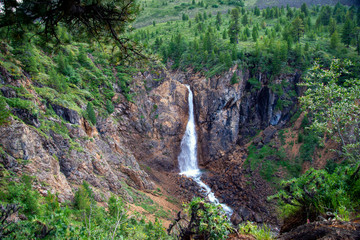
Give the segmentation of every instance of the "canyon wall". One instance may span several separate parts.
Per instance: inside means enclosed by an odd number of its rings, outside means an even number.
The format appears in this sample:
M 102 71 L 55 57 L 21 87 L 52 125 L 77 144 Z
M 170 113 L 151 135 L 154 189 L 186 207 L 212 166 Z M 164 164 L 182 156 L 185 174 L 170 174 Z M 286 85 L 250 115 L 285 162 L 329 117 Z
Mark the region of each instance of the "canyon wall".
M 208 171 L 203 177 L 222 202 L 232 206 L 237 214 L 237 219 L 261 221 L 271 218 L 271 209 L 267 209 L 265 201 L 269 187 L 259 176 L 254 189 L 247 189 L 245 183 L 250 170 L 241 168 L 247 156 L 245 145 L 250 137 L 255 136 L 259 130 L 264 130 L 263 136 L 259 139 L 259 143 L 266 144 L 287 121 L 295 109 L 296 95 L 283 94 L 298 91 L 296 85 L 300 76 L 296 74 L 285 75 L 271 81 L 262 73 L 251 74 L 252 71 L 235 66 L 222 75 L 208 78 L 201 74 L 181 71 L 145 71 L 134 76 L 133 90 L 136 94 L 130 103 L 119 93 L 114 96 L 115 110 L 108 118 L 98 117 L 97 125 L 93 126 L 77 112 L 62 106 L 51 104 L 52 108 L 59 118 L 48 117 L 43 111 L 41 121 L 24 110 L 15 111 L 10 123 L 0 127 L 0 143 L 3 151 L 0 160 L 5 168 L 19 174 L 27 174 L 35 177 L 35 187 L 45 195 L 47 191 L 58 192 L 60 200 L 72 199 L 75 189 L 85 180 L 95 189 L 97 201 L 104 201 L 113 192 L 121 195 L 131 203 L 131 197 L 125 189 L 125 184 L 141 190 L 152 190 L 157 183 L 170 194 L 186 200 L 199 193 L 197 185 L 190 180 L 178 175 L 178 166 L 177 159 L 188 116 L 187 90 L 184 84 L 189 84 L 193 90 L 199 146 L 198 153 L 200 166 Z M 16 97 L 10 88 L 2 87 L 3 96 Z M 47 136 L 41 129 L 49 125 L 50 121 L 53 127 L 61 128 L 60 132 L 49 128 Z M 34 98 L 43 110 L 49 107 L 37 99 L 36 92 Z M 237 82 L 230 83 L 234 73 L 237 77 Z M 31 82 L 17 83 L 28 88 Z M 279 107 L 279 101 L 288 102 Z

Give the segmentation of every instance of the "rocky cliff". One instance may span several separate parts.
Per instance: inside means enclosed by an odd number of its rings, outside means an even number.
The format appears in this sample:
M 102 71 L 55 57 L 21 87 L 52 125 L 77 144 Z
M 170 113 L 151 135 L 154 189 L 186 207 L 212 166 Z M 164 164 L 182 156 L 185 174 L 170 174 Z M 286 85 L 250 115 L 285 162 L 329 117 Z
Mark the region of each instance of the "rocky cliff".
M 133 90 L 137 93 L 132 102 L 127 101 L 122 94 L 118 93 L 113 97 L 115 110 L 109 117 L 98 116 L 96 126 L 92 125 L 76 111 L 61 105 L 42 101 L 32 88 L 30 78 L 16 81 L 10 77 L 4 80 L 5 86 L 0 89 L 6 98 L 20 97 L 8 86 L 22 86 L 33 93 L 33 102 L 39 105 L 40 110 L 37 114 L 21 109 L 13 109 L 10 123 L 0 126 L 1 162 L 5 168 L 19 174 L 27 174 L 36 177 L 35 187 L 45 195 L 47 191 L 58 192 L 61 200 L 71 199 L 78 185 L 87 180 L 95 189 L 97 200 L 102 201 L 112 192 L 121 195 L 129 201 L 133 201 L 123 186 L 128 185 L 141 190 L 152 190 L 157 183 L 169 193 L 183 199 L 189 199 L 195 194 L 199 194 L 197 185 L 190 180 L 179 176 L 177 159 L 180 149 L 180 142 L 185 129 L 188 116 L 187 90 L 184 84 L 189 84 L 193 90 L 199 145 L 198 153 L 200 165 L 209 171 L 204 177 L 221 201 L 233 207 L 236 213 L 233 221 L 250 220 L 261 222 L 272 218 L 271 210 L 264 201 L 271 188 L 259 177 L 253 176 L 254 188 L 249 189 L 246 184 L 250 179 L 246 176 L 254 174 L 250 170 L 242 168 L 247 155 L 245 143 L 260 130 L 265 129 L 264 136 L 258 141 L 266 144 L 286 122 L 294 111 L 296 96 L 284 93 L 297 91 L 296 84 L 300 76 L 296 74 L 283 76 L 271 81 L 264 75 L 235 66 L 221 76 L 207 78 L 200 74 L 188 72 L 145 71 L 134 76 Z M 58 117 L 49 116 L 46 112 L 50 107 Z M 238 79 L 236 83 L 230 81 L 235 73 Z

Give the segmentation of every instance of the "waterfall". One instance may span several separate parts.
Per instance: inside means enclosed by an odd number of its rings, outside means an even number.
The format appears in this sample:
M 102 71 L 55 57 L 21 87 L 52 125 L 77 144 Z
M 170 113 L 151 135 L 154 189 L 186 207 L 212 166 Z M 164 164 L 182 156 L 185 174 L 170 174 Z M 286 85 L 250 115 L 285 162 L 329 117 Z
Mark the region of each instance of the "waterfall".
M 211 202 L 217 205 L 221 205 L 223 209 L 228 216 L 231 216 L 233 210 L 225 204 L 220 204 L 214 194 L 209 187 L 205 183 L 201 181 L 201 172 L 198 166 L 197 159 L 197 139 L 195 122 L 194 117 L 193 94 L 191 90 L 189 85 L 185 85 L 188 89 L 189 93 L 188 97 L 189 113 L 189 117 L 185 133 L 181 142 L 181 151 L 178 157 L 179 166 L 180 170 L 180 174 L 192 178 L 205 192 L 210 202 Z

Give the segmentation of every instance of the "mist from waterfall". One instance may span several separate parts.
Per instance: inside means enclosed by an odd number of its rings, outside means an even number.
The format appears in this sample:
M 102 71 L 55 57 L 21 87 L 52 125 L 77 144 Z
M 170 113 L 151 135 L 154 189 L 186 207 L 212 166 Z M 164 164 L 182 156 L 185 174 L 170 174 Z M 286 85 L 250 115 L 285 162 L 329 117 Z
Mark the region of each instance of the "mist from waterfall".
M 189 85 L 185 85 L 187 86 L 189 92 L 188 97 L 189 113 L 189 117 L 188 122 L 186 128 L 185 134 L 181 142 L 181 151 L 178 157 L 179 166 L 180 170 L 180 174 L 188 177 L 193 179 L 205 192 L 210 202 L 211 202 L 217 205 L 221 205 L 227 215 L 231 217 L 233 210 L 225 204 L 220 204 L 218 200 L 213 193 L 210 188 L 205 183 L 201 181 L 201 172 L 198 166 L 197 157 L 197 138 L 195 122 L 194 116 L 193 95 Z

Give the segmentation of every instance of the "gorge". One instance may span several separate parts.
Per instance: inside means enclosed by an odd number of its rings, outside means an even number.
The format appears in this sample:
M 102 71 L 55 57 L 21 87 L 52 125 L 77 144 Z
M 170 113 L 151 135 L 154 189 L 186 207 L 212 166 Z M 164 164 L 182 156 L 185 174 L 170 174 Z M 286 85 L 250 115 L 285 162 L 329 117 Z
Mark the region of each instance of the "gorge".
M 359 239 L 360 173 L 360 7 L 357 0 L 341 0 L 339 4 L 331 0 L 315 1 L 321 5 L 310 5 L 311 1 L 177 0 L 145 0 L 83 1 L 63 0 L 36 1 L 0 1 L 0 224 L 0 239 L 77 239 L 172 240 L 204 239 L 209 240 L 276 239 Z

